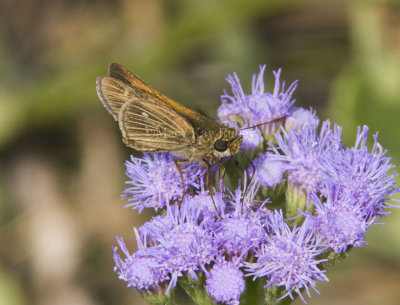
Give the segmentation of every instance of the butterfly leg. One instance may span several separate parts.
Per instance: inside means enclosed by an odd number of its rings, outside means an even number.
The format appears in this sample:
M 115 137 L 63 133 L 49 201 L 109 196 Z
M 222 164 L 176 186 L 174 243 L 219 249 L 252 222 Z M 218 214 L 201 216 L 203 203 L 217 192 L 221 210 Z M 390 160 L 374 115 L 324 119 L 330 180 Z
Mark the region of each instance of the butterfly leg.
M 221 192 L 224 192 L 224 179 L 226 171 L 226 169 L 224 165 L 221 161 L 218 161 L 219 171 L 218 170 L 219 175 L 219 179 L 220 189 Z
M 256 170 L 256 168 L 253 162 L 252 161 L 244 152 L 240 151 L 239 151 L 242 156 L 249 162 L 252 169 L 252 173 L 250 175 L 249 179 L 249 183 L 247 185 L 246 190 L 245 188 L 243 197 L 245 197 L 247 194 L 249 190 L 249 187 L 247 186 L 250 186 L 254 177 Z
M 175 160 L 174 162 L 177 169 L 179 173 L 181 178 L 182 188 L 182 195 L 181 199 L 179 203 L 179 207 L 181 205 L 184 199 L 185 194 L 186 192 L 185 185 L 184 181 L 183 172 L 179 164 L 179 162 L 185 162 L 181 160 Z
M 207 173 L 207 169 L 206 171 L 198 176 L 195 180 L 198 180 L 205 176 Z
M 213 204 L 217 215 L 221 220 L 222 218 L 219 212 L 215 202 L 211 188 L 210 179 L 210 172 L 211 164 L 207 160 L 203 159 L 202 161 L 206 164 L 207 168 L 206 175 L 206 184 L 208 188 Z

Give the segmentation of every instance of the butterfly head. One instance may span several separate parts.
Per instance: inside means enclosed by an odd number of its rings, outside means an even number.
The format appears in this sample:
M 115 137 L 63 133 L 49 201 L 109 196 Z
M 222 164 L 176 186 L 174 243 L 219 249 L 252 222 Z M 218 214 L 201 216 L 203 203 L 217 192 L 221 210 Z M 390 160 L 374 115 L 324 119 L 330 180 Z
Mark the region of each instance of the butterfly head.
M 235 129 L 227 128 L 214 139 L 213 146 L 213 150 L 212 154 L 215 159 L 219 160 L 225 157 L 230 156 L 235 154 L 239 151 L 241 144 L 243 140 L 243 136 L 239 135 Z

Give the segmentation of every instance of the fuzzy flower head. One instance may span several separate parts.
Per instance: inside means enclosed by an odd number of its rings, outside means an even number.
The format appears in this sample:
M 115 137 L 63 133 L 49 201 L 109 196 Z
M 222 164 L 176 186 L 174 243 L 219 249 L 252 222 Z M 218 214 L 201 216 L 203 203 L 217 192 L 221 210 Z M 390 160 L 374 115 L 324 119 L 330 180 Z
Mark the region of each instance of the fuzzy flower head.
M 131 201 L 126 206 L 141 211 L 145 208 L 153 208 L 156 210 L 163 207 L 172 200 L 179 200 L 182 196 L 183 189 L 181 176 L 175 164 L 174 159 L 169 153 L 151 154 L 144 153 L 142 158 L 138 158 L 131 156 L 131 162 L 127 161 L 126 166 L 127 170 L 126 175 L 131 179 L 125 183 L 131 185 L 123 192 L 123 197 Z M 197 163 L 192 163 L 187 165 L 183 164 L 181 167 L 186 187 L 191 186 L 198 187 L 198 178 L 201 174 L 201 169 Z
M 357 134 L 355 146 L 345 149 L 339 156 L 341 165 L 334 168 L 329 168 L 329 173 L 336 184 L 341 186 L 342 193 L 342 197 L 350 198 L 359 203 L 363 213 L 372 217 L 386 215 L 385 209 L 390 206 L 384 202 L 394 194 L 398 192 L 400 188 L 395 188 L 396 181 L 394 178 L 398 175 L 387 173 L 395 166 L 390 163 L 391 159 L 385 156 L 387 152 L 377 141 L 377 134 L 373 136 L 374 142 L 370 152 L 366 144 L 368 133 L 368 127 L 364 126 L 361 130 L 359 126 Z
M 284 126 L 287 131 L 291 129 L 293 129 L 298 130 L 308 126 L 313 126 L 317 127 L 319 124 L 319 120 L 315 112 L 310 107 L 310 110 L 305 109 L 301 107 L 293 107 L 289 109 L 289 113 L 287 117 L 286 118 Z
M 257 263 L 246 263 L 246 271 L 249 272 L 248 276 L 254 276 L 255 278 L 266 277 L 267 281 L 266 288 L 272 286 L 284 288 L 286 292 L 281 298 L 288 296 L 293 299 L 293 292 L 298 294 L 305 303 L 300 290 L 304 289 L 310 298 L 309 286 L 316 291 L 316 280 L 324 281 L 328 280 L 324 273 L 326 271 L 318 269 L 318 265 L 323 260 L 318 260 L 317 256 L 323 252 L 326 247 L 320 243 L 320 239 L 316 237 L 311 230 L 308 222 L 304 222 L 302 226 L 291 230 L 283 218 L 282 211 L 276 211 L 269 215 L 268 229 L 268 239 L 258 250 L 255 255 L 257 259 Z
M 239 135 L 243 136 L 243 140 L 240 149 L 244 151 L 251 151 L 256 149 L 262 145 L 264 140 L 261 133 L 260 129 L 253 127 L 254 128 L 245 125 L 244 127 L 238 130 L 239 131 Z
M 239 299 L 245 288 L 245 283 L 243 273 L 235 263 L 230 261 L 226 261 L 223 259 L 219 259 L 214 265 L 208 273 L 207 271 L 206 289 L 210 296 L 217 302 L 219 302 L 234 305 L 240 305 Z
M 210 196 L 209 191 L 204 189 L 204 183 L 202 183 L 200 191 L 193 195 L 187 195 L 185 198 L 185 203 L 187 209 L 191 209 L 199 211 L 199 221 L 208 220 L 212 221 L 217 218 L 222 214 L 223 214 L 226 208 L 226 204 L 223 198 L 223 193 L 215 191 L 212 197 Z
M 213 233 L 215 237 L 215 241 L 219 248 L 222 249 L 231 256 L 247 256 L 248 251 L 253 251 L 258 248 L 260 244 L 264 241 L 266 237 L 262 224 L 262 218 L 260 212 L 249 215 L 230 213 L 223 218 L 216 221 L 213 226 Z
M 282 183 L 284 175 L 286 171 L 285 162 L 280 160 L 276 160 L 273 155 L 270 158 L 270 153 L 266 152 L 268 153 L 263 153 L 259 155 L 259 157 L 253 160 L 254 166 L 256 169 L 255 173 L 254 178 L 260 185 L 266 188 L 271 187 L 275 187 Z
M 306 214 L 313 228 L 322 239 L 322 242 L 337 253 L 345 252 L 349 246 L 356 247 L 360 247 L 366 244 L 364 240 L 364 234 L 368 229 L 370 225 L 374 222 L 374 218 L 364 212 L 362 208 L 362 203 L 353 197 L 343 196 L 342 188 L 332 184 L 329 184 L 325 187 L 328 191 L 327 199 L 323 202 L 315 194 L 311 194 L 310 199 L 315 207 L 315 215 Z
M 214 235 L 217 246 L 230 256 L 246 257 L 249 251 L 253 251 L 265 240 L 265 234 L 263 226 L 263 222 L 265 217 L 264 212 L 261 208 L 267 201 L 261 202 L 255 201 L 255 196 L 258 190 L 259 185 L 253 181 L 247 185 L 247 176 L 245 176 L 243 188 L 239 185 L 237 189 L 233 192 L 229 191 L 230 197 L 227 204 L 231 207 L 225 211 L 222 218 L 218 218 L 211 227 Z
M 132 254 L 129 253 L 122 238 L 116 237 L 120 248 L 125 255 L 126 258 L 121 258 L 117 251 L 118 251 L 118 247 L 113 247 L 114 254 L 113 257 L 116 265 L 114 270 L 118 274 L 120 279 L 126 281 L 128 287 L 133 287 L 140 291 L 147 291 L 160 290 L 160 285 L 168 279 L 168 275 L 165 269 L 166 265 L 163 261 L 163 254 L 160 247 L 153 247 L 147 248 L 142 245 L 138 238 L 138 251 Z
M 233 95 L 231 96 L 225 91 L 221 97 L 222 103 L 218 110 L 218 115 L 221 121 L 230 125 L 238 125 L 239 127 L 248 126 L 254 126 L 263 124 L 259 127 L 265 138 L 269 138 L 272 134 L 278 130 L 282 122 L 287 115 L 290 108 L 295 101 L 292 97 L 292 95 L 297 86 L 297 82 L 294 82 L 285 90 L 285 80 L 281 83 L 280 79 L 281 69 L 273 72 L 275 79 L 275 84 L 273 92 L 264 92 L 264 79 L 263 77 L 266 66 L 260 66 L 260 71 L 258 75 L 254 74 L 252 82 L 252 94 L 245 94 L 240 83 L 240 81 L 236 73 L 228 76 L 227 80 L 231 86 Z
M 179 208 L 177 205 L 167 207 L 167 215 L 154 218 L 139 229 L 140 233 L 144 236 L 145 240 L 148 244 L 162 248 L 165 255 L 164 263 L 171 279 L 167 291 L 171 288 L 176 286 L 177 279 L 186 271 L 192 278 L 196 279 L 197 277 L 195 272 L 200 269 L 200 265 L 210 263 L 218 252 L 214 245 L 212 237 L 207 228 L 199 221 L 201 210 L 185 203 L 185 200 Z
M 230 212 L 237 216 L 240 214 L 249 215 L 253 213 L 253 211 L 257 210 L 268 202 L 270 200 L 267 198 L 262 201 L 256 200 L 257 193 L 261 185 L 254 179 L 249 179 L 248 177 L 250 174 L 245 170 L 243 176 L 243 181 L 239 180 L 238 187 L 233 191 L 226 189 L 229 197 L 228 201 L 231 208 L 229 211 Z
M 334 155 L 337 154 L 341 146 L 340 141 L 340 129 L 335 127 L 336 132 L 332 132 L 329 121 L 325 121 L 322 125 L 320 132 L 317 132 L 317 126 L 309 126 L 297 131 L 292 129 L 290 132 L 283 131 L 283 135 L 277 133 L 276 137 L 277 147 L 271 145 L 271 151 L 268 155 L 269 162 L 276 161 L 283 162 L 288 178 L 289 182 L 294 185 L 307 192 L 311 192 L 316 191 L 325 178 L 325 169 L 334 166 Z

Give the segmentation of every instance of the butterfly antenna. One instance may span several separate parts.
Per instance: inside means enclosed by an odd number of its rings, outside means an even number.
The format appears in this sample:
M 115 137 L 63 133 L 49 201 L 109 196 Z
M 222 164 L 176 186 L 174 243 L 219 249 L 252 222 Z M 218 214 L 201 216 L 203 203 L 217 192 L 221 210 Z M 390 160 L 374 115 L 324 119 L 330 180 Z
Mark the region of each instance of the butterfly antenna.
M 262 123 L 251 126 L 238 129 L 238 131 L 240 131 L 250 129 L 254 129 L 254 128 L 262 126 L 267 124 L 277 122 L 275 121 L 283 120 L 283 118 L 278 118 L 276 119 Z
M 180 166 L 179 165 L 179 160 L 175 160 L 174 162 L 177 169 L 179 173 L 181 178 L 182 188 L 182 196 L 180 201 L 179 202 L 179 206 L 181 205 L 184 199 L 186 191 L 185 186 L 184 178 L 183 176 L 183 172 Z

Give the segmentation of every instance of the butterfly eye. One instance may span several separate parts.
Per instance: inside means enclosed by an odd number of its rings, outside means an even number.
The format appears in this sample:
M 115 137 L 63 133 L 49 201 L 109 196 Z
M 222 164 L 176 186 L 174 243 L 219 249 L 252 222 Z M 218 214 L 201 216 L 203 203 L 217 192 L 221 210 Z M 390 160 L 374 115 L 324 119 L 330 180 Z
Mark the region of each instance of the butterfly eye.
M 217 139 L 219 140 L 215 141 L 214 146 L 215 150 L 219 151 L 220 152 L 224 152 L 228 147 L 227 143 L 223 140 L 221 139 Z

